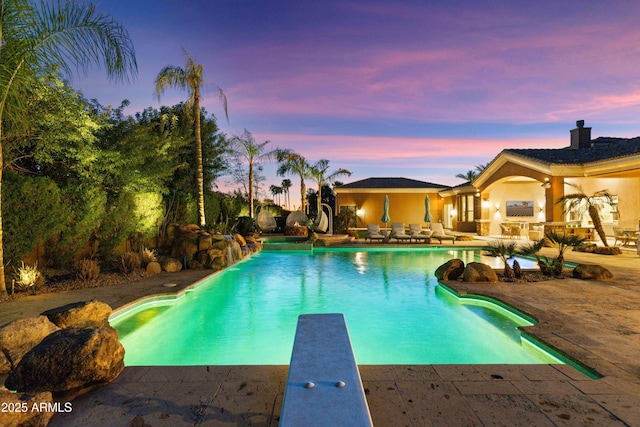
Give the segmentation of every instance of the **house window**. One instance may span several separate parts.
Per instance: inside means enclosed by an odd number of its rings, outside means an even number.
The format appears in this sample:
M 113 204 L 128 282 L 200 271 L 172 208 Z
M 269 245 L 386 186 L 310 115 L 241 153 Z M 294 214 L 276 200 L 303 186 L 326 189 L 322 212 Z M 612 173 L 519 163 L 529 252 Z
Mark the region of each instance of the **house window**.
M 459 222 L 470 222 L 474 221 L 474 195 L 457 195 L 458 208 L 459 206 L 457 218 Z

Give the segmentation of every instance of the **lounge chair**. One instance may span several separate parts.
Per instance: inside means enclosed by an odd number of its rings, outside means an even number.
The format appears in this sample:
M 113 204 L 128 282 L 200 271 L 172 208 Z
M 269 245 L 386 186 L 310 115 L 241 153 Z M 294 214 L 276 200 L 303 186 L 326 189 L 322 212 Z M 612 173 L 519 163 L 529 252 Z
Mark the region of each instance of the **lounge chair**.
M 384 241 L 386 237 L 385 235 L 381 234 L 380 230 L 380 226 L 377 224 L 368 224 L 367 227 L 367 234 L 365 237 L 365 243 L 368 238 L 371 244 L 374 240 L 379 240 Z
M 399 243 L 402 240 L 407 240 L 411 241 L 411 236 L 407 234 L 406 235 L 404 224 L 402 223 L 392 223 L 392 225 L 391 238 L 395 238 Z
M 456 236 L 452 235 L 445 234 L 445 232 L 442 224 L 440 223 L 432 223 L 431 226 L 432 230 L 431 239 L 438 239 L 441 244 L 443 239 L 444 240 L 452 240 L 452 243 L 455 244 Z
M 409 234 L 411 238 L 416 240 L 417 243 L 419 240 L 423 240 L 427 243 L 430 243 L 431 234 L 432 234 L 431 230 L 422 230 L 421 224 L 409 224 Z

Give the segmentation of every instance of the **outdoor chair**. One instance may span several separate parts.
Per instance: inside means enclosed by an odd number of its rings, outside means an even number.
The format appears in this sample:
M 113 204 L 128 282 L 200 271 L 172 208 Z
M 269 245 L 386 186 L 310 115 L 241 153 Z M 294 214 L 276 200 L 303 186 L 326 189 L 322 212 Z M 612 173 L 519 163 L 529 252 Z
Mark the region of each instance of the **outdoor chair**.
M 543 239 L 544 237 L 544 227 L 545 226 L 542 225 L 538 226 L 530 226 L 530 228 L 528 234 L 528 238 L 533 241 L 539 241 Z
M 630 241 L 630 237 L 629 233 L 626 233 L 624 229 L 615 227 L 613 228 L 614 234 L 614 246 L 616 245 L 618 241 L 622 242 L 622 246 L 628 246 L 628 245 Z
M 422 240 L 426 243 L 430 243 L 431 230 L 422 230 L 421 224 L 409 224 L 409 229 L 410 241 L 411 243 L 411 239 L 415 239 L 417 241 Z
M 381 234 L 380 230 L 380 226 L 377 224 L 368 224 L 367 227 L 367 234 L 365 237 L 365 243 L 368 238 L 371 244 L 374 240 L 379 240 L 384 241 L 385 239 L 385 235 Z
M 504 224 L 500 224 L 501 233 L 501 237 L 503 238 L 510 237 L 511 235 L 511 228 Z
M 452 235 L 449 235 L 445 233 L 442 223 L 432 223 L 431 226 L 432 230 L 431 239 L 438 239 L 441 244 L 443 240 L 451 240 L 453 244 L 455 244 L 456 236 Z
M 396 239 L 398 243 L 402 240 L 407 240 L 411 241 L 411 236 L 407 234 L 406 235 L 404 224 L 402 223 L 392 223 L 392 226 L 391 237 Z
M 521 228 L 519 225 L 512 225 L 510 228 L 510 237 L 519 239 L 521 236 L 522 229 Z

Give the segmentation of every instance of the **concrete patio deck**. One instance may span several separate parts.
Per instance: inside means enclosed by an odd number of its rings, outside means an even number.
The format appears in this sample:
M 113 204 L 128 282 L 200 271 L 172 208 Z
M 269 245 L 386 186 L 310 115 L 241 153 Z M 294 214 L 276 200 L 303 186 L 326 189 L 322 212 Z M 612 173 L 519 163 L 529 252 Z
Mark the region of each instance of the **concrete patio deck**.
M 567 279 L 533 283 L 480 285 L 457 282 L 450 285 L 459 292 L 492 296 L 536 317 L 540 323 L 529 329 L 531 333 L 599 372 L 604 377 L 594 381 L 568 365 L 423 365 L 381 366 L 361 365 L 360 369 L 374 426 L 484 426 L 488 425 L 523 426 L 640 426 L 640 256 L 627 250 L 622 256 L 603 256 L 571 252 L 565 257 L 570 261 L 601 264 L 614 272 L 615 280 L 600 282 Z M 72 402 L 72 412 L 54 414 L 50 426 L 207 426 L 244 425 L 277 426 L 287 375 L 287 366 L 196 366 L 192 367 L 127 367 L 113 383 L 79 397 Z M 183 288 L 206 275 L 205 271 L 191 270 L 170 275 L 163 274 L 129 284 L 28 297 L 0 303 L 0 325 L 17 318 L 36 315 L 45 310 L 72 302 L 95 298 L 117 307 L 143 296 L 168 291 L 161 285 L 171 282 L 179 285 L 172 290 Z

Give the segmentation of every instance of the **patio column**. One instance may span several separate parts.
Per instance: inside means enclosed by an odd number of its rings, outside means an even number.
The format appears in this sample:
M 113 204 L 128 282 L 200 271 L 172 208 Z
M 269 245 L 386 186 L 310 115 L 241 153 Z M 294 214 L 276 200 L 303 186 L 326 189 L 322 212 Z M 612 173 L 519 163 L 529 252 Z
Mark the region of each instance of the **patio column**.
M 555 203 L 560 198 L 564 196 L 564 177 L 551 177 L 550 181 L 552 185 L 545 189 L 545 214 L 547 222 L 553 222 L 564 221 L 563 210 L 563 206 Z

